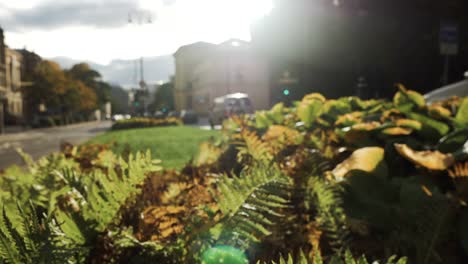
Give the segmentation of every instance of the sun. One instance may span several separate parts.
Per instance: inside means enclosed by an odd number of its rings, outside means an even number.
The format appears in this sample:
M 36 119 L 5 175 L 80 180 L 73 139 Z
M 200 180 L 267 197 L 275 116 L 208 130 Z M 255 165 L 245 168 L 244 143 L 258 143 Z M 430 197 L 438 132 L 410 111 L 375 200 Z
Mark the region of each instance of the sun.
M 195 19 L 202 24 L 200 28 L 202 36 L 210 38 L 218 39 L 218 41 L 222 41 L 228 38 L 240 38 L 246 40 L 250 40 L 250 25 L 257 20 L 268 14 L 273 7 L 272 0 L 203 0 L 199 1 L 193 1 L 197 3 L 193 12 L 196 12 Z

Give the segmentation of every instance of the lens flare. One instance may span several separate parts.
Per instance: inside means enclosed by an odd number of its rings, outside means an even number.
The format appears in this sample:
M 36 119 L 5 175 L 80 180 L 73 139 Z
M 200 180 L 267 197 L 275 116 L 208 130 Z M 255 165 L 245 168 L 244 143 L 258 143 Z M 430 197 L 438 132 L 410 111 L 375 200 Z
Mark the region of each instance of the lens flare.
M 202 264 L 247 264 L 248 260 L 244 252 L 238 249 L 231 246 L 223 245 L 219 245 L 221 246 L 216 246 L 209 249 L 204 252 L 202 256 Z

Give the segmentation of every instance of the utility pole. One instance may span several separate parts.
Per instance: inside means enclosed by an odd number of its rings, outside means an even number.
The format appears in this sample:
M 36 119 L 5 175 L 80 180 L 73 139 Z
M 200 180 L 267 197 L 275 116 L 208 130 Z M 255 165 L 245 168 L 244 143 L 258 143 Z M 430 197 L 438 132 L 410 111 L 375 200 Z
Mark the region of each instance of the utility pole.
M 459 50 L 458 46 L 459 38 L 459 33 L 458 24 L 453 22 L 444 21 L 440 23 L 439 39 L 440 53 L 444 58 L 444 62 L 442 79 L 443 85 L 447 85 L 449 81 L 450 56 L 454 56 L 458 54 Z
M 449 73 L 449 55 L 445 55 L 444 58 L 444 62 L 443 79 L 443 85 L 447 85 L 449 81 L 449 77 L 448 79 Z
M 137 88 L 139 85 L 140 90 L 135 93 L 135 95 L 141 95 L 139 96 L 135 96 L 136 101 L 142 99 L 143 108 L 145 113 L 147 112 L 147 108 L 144 97 L 148 95 L 147 85 L 144 80 L 144 70 L 143 57 L 140 57 L 139 61 L 140 71 L 140 79 L 137 83 Z M 146 24 L 152 24 L 152 18 L 150 13 L 141 11 L 128 12 L 128 23 L 133 25 L 142 26 Z M 135 61 L 135 77 L 136 77 L 138 62 L 138 58 Z
M 144 81 L 144 68 L 143 61 L 143 57 L 141 57 L 140 60 L 140 82 L 143 83 Z

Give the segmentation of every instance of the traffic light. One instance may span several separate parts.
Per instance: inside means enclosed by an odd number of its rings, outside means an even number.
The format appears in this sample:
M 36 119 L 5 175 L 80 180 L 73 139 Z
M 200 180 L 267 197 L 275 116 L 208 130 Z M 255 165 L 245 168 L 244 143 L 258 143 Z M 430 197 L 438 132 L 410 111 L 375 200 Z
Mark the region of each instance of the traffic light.
M 284 88 L 283 91 L 283 95 L 288 96 L 290 94 L 290 90 L 286 88 Z
M 137 101 L 135 101 L 134 104 L 135 107 L 138 107 L 140 103 Z

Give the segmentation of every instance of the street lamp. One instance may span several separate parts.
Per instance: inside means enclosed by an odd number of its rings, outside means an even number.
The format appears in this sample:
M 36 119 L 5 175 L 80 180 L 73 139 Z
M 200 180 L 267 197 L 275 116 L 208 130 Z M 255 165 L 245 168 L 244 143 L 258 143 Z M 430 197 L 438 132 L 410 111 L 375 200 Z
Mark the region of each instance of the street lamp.
M 151 24 L 152 22 L 152 17 L 150 12 L 146 11 L 134 11 L 128 13 L 128 23 L 131 24 L 138 26 L 142 26 L 146 24 Z M 145 114 L 147 110 L 146 108 L 147 108 L 144 97 L 147 96 L 147 86 L 144 80 L 144 76 L 143 57 L 140 57 L 139 61 L 140 63 L 140 80 L 137 83 L 137 72 L 136 69 L 138 64 L 138 60 L 135 60 L 135 81 L 137 84 L 137 88 L 139 85 L 140 90 L 141 98 Z

